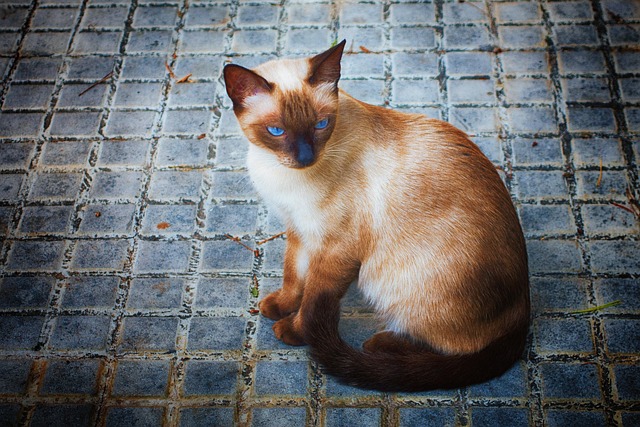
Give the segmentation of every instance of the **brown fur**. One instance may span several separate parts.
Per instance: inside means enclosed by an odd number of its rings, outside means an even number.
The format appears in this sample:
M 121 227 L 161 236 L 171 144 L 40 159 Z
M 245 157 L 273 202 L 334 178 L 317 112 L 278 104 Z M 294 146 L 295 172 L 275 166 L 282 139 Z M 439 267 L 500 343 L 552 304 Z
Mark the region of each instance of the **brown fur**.
M 281 213 L 287 223 L 287 247 L 285 255 L 283 287 L 260 302 L 262 314 L 277 321 L 273 330 L 278 338 L 291 345 L 311 344 L 311 354 L 331 373 L 351 384 L 383 390 L 409 390 L 457 387 L 489 379 L 507 370 L 523 351 L 529 320 L 528 271 L 524 238 L 511 200 L 492 164 L 463 132 L 444 122 L 368 105 L 337 89 L 343 43 L 309 60 L 268 62 L 252 71 L 236 66 L 225 67 L 225 82 L 240 124 L 253 145 L 249 155 L 249 169 L 255 183 L 268 204 Z M 338 336 L 339 302 L 351 282 L 359 277 L 359 285 L 391 330 L 376 334 L 365 345 L 365 352 L 350 348 Z M 300 161 L 300 154 L 306 145 L 312 147 L 312 163 Z M 276 138 L 267 132 L 267 125 L 285 129 L 285 135 Z M 324 117 L 330 120 L 326 129 L 313 128 Z

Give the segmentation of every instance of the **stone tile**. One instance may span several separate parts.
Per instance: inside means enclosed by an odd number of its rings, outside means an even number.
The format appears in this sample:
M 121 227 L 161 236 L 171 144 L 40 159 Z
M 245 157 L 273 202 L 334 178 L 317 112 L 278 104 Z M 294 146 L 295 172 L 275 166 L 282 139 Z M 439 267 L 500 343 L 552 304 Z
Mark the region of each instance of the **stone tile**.
M 567 50 L 558 52 L 558 62 L 561 74 L 580 73 L 601 73 L 605 71 L 604 57 L 601 52 L 597 51 L 583 50 Z
M 178 7 L 172 6 L 141 5 L 136 10 L 133 19 L 133 24 L 134 28 L 149 27 L 155 28 L 160 27 L 173 27 L 178 17 Z
M 596 297 L 599 305 L 605 304 L 614 301 L 619 300 L 621 304 L 607 308 L 607 312 L 612 313 L 636 313 L 640 311 L 640 295 L 637 291 L 638 282 L 637 279 L 599 279 L 594 282 Z
M 526 22 L 537 22 L 541 20 L 541 11 L 537 4 L 532 2 L 525 3 L 509 2 L 503 3 L 496 3 L 494 7 L 496 12 L 497 18 L 499 22 L 519 23 Z
M 340 22 L 345 25 L 354 24 L 379 24 L 383 22 L 383 14 L 382 5 L 378 4 L 346 3 L 340 9 Z M 392 23 L 398 23 L 399 11 L 401 16 L 401 11 L 396 10 L 394 14 L 394 5 L 391 6 Z
M 634 274 L 640 271 L 640 260 L 637 256 L 640 246 L 640 242 L 636 241 L 592 241 L 589 246 L 592 258 L 591 260 L 593 272 L 602 272 L 623 274 L 628 273 Z
M 531 283 L 531 304 L 534 311 L 538 313 L 553 312 L 566 312 L 588 308 L 587 293 L 587 284 L 584 279 L 568 278 L 532 278 Z
M 178 322 L 178 319 L 173 317 L 126 317 L 124 320 L 124 332 L 119 347 L 119 352 L 159 351 L 165 352 L 174 351 L 175 345 L 175 339 Z
M 160 79 L 164 78 L 167 72 L 164 64 L 166 60 L 162 57 L 144 55 L 146 56 L 128 56 L 124 58 L 121 78 L 128 79 Z
M 493 69 L 491 55 L 485 52 L 448 52 L 445 57 L 445 61 L 447 68 L 447 74 L 452 75 L 490 75 Z
M 185 280 L 176 278 L 137 278 L 132 281 L 130 286 L 129 297 L 127 301 L 127 308 L 132 310 L 141 309 L 168 309 L 180 307 L 182 291 L 185 286 Z
M 562 240 L 529 240 L 527 244 L 530 271 L 534 273 L 542 272 L 547 273 L 555 272 L 562 273 L 576 273 L 582 271 L 582 265 L 581 254 L 575 242 Z
M 128 8 L 120 6 L 116 7 L 101 8 L 95 7 L 88 7 L 84 13 L 80 28 L 83 30 L 95 30 L 99 28 L 117 29 L 122 30 L 124 29 L 128 14 Z
M 201 258 L 201 264 L 200 269 L 203 271 L 227 271 L 246 272 L 250 271 L 254 258 L 253 252 L 243 247 L 236 242 L 227 240 L 228 241 L 210 241 L 204 242 Z
M 247 139 L 243 137 L 231 137 L 227 138 L 220 138 L 217 145 L 215 162 L 218 166 L 239 167 L 245 166 L 247 153 L 249 148 L 249 143 Z
M 149 189 L 149 198 L 156 200 L 175 199 L 194 200 L 198 200 L 202 178 L 202 173 L 194 171 L 179 172 L 177 171 L 156 171 L 152 177 Z
M 329 44 L 332 37 L 331 32 L 328 28 L 310 29 L 307 28 L 303 29 L 292 29 L 287 33 L 285 46 L 288 51 L 293 52 L 309 52 L 318 53 L 324 51 Z M 365 39 L 360 42 L 366 43 Z M 363 31 L 365 34 L 367 31 Z
M 606 79 L 596 78 L 573 78 L 569 79 L 562 79 L 562 84 L 565 100 L 569 102 L 605 102 L 610 100 L 609 84 Z
M 127 45 L 127 53 L 167 53 L 171 50 L 172 31 L 168 30 L 135 30 L 131 32 L 129 42 Z
M 49 342 L 49 346 L 55 349 L 76 350 L 104 350 L 107 342 L 107 334 L 109 330 L 110 316 L 72 315 L 69 316 L 57 316 L 56 323 L 51 338 Z
M 31 363 L 31 360 L 25 359 L 12 359 L 8 360 L 0 360 L 0 387 L 3 391 L 3 394 L 14 395 L 18 395 L 23 394 L 26 390 Z
M 489 32 L 487 27 L 483 25 L 474 25 L 472 26 L 449 26 L 445 27 L 443 40 L 445 48 L 467 48 L 471 46 L 475 47 L 477 49 L 482 49 L 489 48 L 491 44 Z
M 500 46 L 511 49 L 516 48 L 538 48 L 546 46 L 545 45 L 543 26 L 534 25 L 532 26 L 498 26 L 498 33 Z
M 185 372 L 184 394 L 188 396 L 199 395 L 230 395 L 235 393 L 236 386 L 239 367 L 237 362 L 228 362 L 192 360 L 186 363 Z
M 75 248 L 71 264 L 71 269 L 80 271 L 82 270 L 117 271 L 123 269 L 128 256 L 128 251 L 131 243 L 127 240 L 84 240 L 78 242 Z
M 375 391 L 362 389 L 348 385 L 340 383 L 337 379 L 331 376 L 327 376 L 326 383 L 326 395 L 331 398 L 351 398 L 351 399 L 359 397 L 370 396 L 372 395 L 382 397 L 382 393 Z
M 579 1 L 573 1 L 550 3 L 547 6 L 551 20 L 558 22 L 592 21 L 593 17 L 592 7 L 588 1 L 581 0 Z
M 9 315 L 0 317 L 0 347 L 4 350 L 33 350 L 38 342 L 41 329 L 44 322 L 44 317 L 31 315 L 23 316 L 15 316 Z
M 31 23 L 31 28 L 36 29 L 50 28 L 61 29 L 72 29 L 78 13 L 78 8 L 37 8 L 34 14 Z
M 91 204 L 83 208 L 84 215 L 78 229 L 78 234 L 85 235 L 114 235 L 129 234 L 133 231 L 134 215 L 136 208 L 135 204 L 95 205 Z
M 507 79 L 505 82 L 505 86 L 506 100 L 510 103 L 550 102 L 553 101 L 551 81 L 547 79 L 514 78 L 516 79 Z
M 211 112 L 200 110 L 170 110 L 165 113 L 165 121 L 163 127 L 163 131 L 168 134 L 176 134 L 197 135 L 208 132 L 211 118 Z
M 140 242 L 135 267 L 136 271 L 143 273 L 156 272 L 186 272 L 189 267 L 189 257 L 191 253 L 191 243 L 188 241 L 160 241 L 146 240 Z
M 227 307 L 241 308 L 245 307 L 248 299 L 251 282 L 249 278 L 201 278 L 197 287 L 197 293 L 194 306 L 198 309 L 211 309 Z
M 116 298 L 116 294 L 120 281 L 118 277 L 114 276 L 73 276 L 65 281 L 65 290 L 61 305 L 65 309 L 77 309 L 90 307 L 97 308 L 110 308 L 114 306 Z
M 387 93 L 382 80 L 342 80 L 340 87 L 356 99 L 375 105 L 383 105 L 383 96 Z
M 48 302 L 50 292 L 54 285 L 55 281 L 53 278 L 36 276 L 7 276 L 0 279 L 0 309 L 7 309 L 45 308 Z
M 624 163 L 620 146 L 618 139 L 599 138 L 595 137 L 593 138 L 574 138 L 572 142 L 573 147 L 572 152 L 574 160 L 574 164 L 579 167 L 590 166 L 598 166 L 601 160 L 604 165 L 620 166 Z
M 145 216 L 142 222 L 142 233 L 150 235 L 165 234 L 191 234 L 195 227 L 196 205 L 148 205 Z
M 554 132 L 558 129 L 554 109 L 551 107 L 542 107 L 517 107 L 509 108 L 507 112 L 512 130 L 516 132 L 538 133 L 539 132 Z
M 455 126 L 464 131 L 472 134 L 475 132 L 488 132 L 495 131 L 497 126 L 496 108 L 480 107 L 454 107 L 450 109 L 450 122 Z
M 224 5 L 210 4 L 195 4 L 190 7 L 190 12 L 187 16 L 185 24 L 186 28 L 197 26 L 203 26 L 209 28 L 212 26 L 221 25 L 225 25 L 229 19 L 229 7 Z
M 599 40 L 596 29 L 594 25 L 575 25 L 559 25 L 554 28 L 555 37 L 557 45 L 562 47 L 569 46 L 595 46 L 599 44 Z
M 544 52 L 536 51 L 513 51 L 509 52 L 504 52 L 500 54 L 502 58 L 504 72 L 508 74 L 519 73 L 525 73 L 530 74 L 534 73 L 538 74 L 543 73 L 549 73 L 548 55 Z
M 0 17 L 0 29 L 6 29 L 19 30 L 22 26 L 26 19 L 29 11 L 27 8 L 7 8 L 5 13 Z
M 623 99 L 628 102 L 636 101 L 640 100 L 640 91 L 637 86 L 640 86 L 640 79 L 636 78 L 624 78 L 619 80 L 620 85 Z
M 10 200 L 15 201 L 20 191 L 21 186 L 23 182 L 24 174 L 3 174 L 3 182 L 0 188 L 0 200 Z
M 285 249 L 286 242 L 283 240 L 275 240 L 268 243 L 264 246 L 263 267 L 265 271 L 270 271 L 283 270 L 283 264 Z
M 28 240 L 26 241 L 14 241 L 7 262 L 7 268 L 10 270 L 33 271 L 54 271 L 60 268 L 62 261 L 63 253 L 65 246 L 65 241 L 40 241 Z
M 251 183 L 249 175 L 245 172 L 215 172 L 213 175 L 213 181 L 211 193 L 213 197 L 240 198 L 248 198 L 255 197 L 256 193 Z
M 272 327 L 275 322 L 265 317 L 259 316 L 258 320 L 257 333 L 257 348 L 261 350 L 283 350 L 290 349 L 291 347 L 278 340 L 274 335 Z
M 95 359 L 89 360 L 54 360 L 48 363 L 45 377 L 40 391 L 42 395 L 57 394 L 73 394 L 92 395 L 96 393 L 97 379 L 100 361 Z
M 76 196 L 82 180 L 82 173 L 38 173 L 28 197 L 32 200 L 73 200 Z
M 151 135 L 156 115 L 156 111 L 114 111 L 109 116 L 108 122 L 105 131 L 105 135 L 118 137 L 123 136 L 127 137 L 136 136 L 147 137 Z
M 95 174 L 91 189 L 89 193 L 91 197 L 98 199 L 131 199 L 140 197 L 144 176 L 142 172 L 132 171 L 113 172 L 105 171 L 100 171 Z
M 15 142 L 17 143 L 3 144 L 0 153 L 0 169 L 26 169 L 28 166 L 34 151 L 35 143 L 31 142 L 21 143 Z
M 635 354 L 640 352 L 640 321 L 633 319 L 605 319 L 604 324 L 606 335 L 606 348 L 611 353 Z
M 439 88 L 437 80 L 409 80 L 397 79 L 392 83 L 393 102 L 401 104 L 417 104 L 434 103 L 438 101 Z
M 548 410 L 546 418 L 547 424 L 551 427 L 557 427 L 569 425 L 604 425 L 606 424 L 603 412 L 597 411 L 563 410 Z
M 49 105 L 51 96 L 55 86 L 51 84 L 11 84 L 7 93 L 3 107 L 5 109 L 47 109 Z
M 127 141 L 102 141 L 101 148 L 98 158 L 97 164 L 104 166 L 142 166 L 146 164 L 149 147 L 149 141 L 125 140 Z
M 616 386 L 620 400 L 640 400 L 640 366 L 631 366 L 619 365 L 614 368 L 614 370 L 616 381 Z
M 232 44 L 232 50 L 236 52 L 256 52 L 273 51 L 276 47 L 276 38 L 277 34 L 275 30 L 240 30 L 234 33 Z
M 601 234 L 617 236 L 627 236 L 639 233 L 636 226 L 636 221 L 633 214 L 608 203 L 603 204 L 587 205 L 582 206 L 582 216 L 586 234 L 591 236 Z
M 392 25 L 421 24 L 435 23 L 435 8 L 433 4 L 423 3 L 402 3 L 398 4 L 392 4 L 390 10 L 390 18 Z M 353 5 L 356 9 L 361 10 L 360 14 L 366 12 L 359 3 L 355 5 Z M 368 18 L 369 22 L 371 19 L 369 16 Z M 373 15 L 377 17 L 377 14 Z
M 50 405 L 38 404 L 35 409 L 30 425 L 34 427 L 61 427 L 65 425 L 86 425 L 90 424 L 92 409 L 92 405 L 86 404 L 82 404 L 74 405 L 70 404 L 58 405 Z
M 0 113 L 0 138 L 27 137 L 34 137 L 40 134 L 42 127 L 44 117 L 44 113 L 38 112 L 10 112 L 4 111 Z
M 588 319 L 539 319 L 534 322 L 535 339 L 537 347 L 537 351 L 541 353 L 566 353 L 570 354 L 575 353 L 592 353 L 594 349 L 591 336 L 591 329 Z M 555 393 L 547 394 L 553 398 Z
M 576 228 L 569 205 L 521 205 L 520 212 L 522 226 L 526 234 L 544 236 L 551 234 L 576 234 Z
M 221 56 L 208 54 L 207 56 L 199 56 L 195 57 L 187 56 L 178 56 L 174 69 L 175 74 L 178 76 L 184 76 L 191 73 L 195 79 L 217 79 L 221 73 L 223 59 Z
M 399 408 L 399 427 L 410 427 L 420 425 L 447 425 L 445 426 L 455 425 L 455 410 L 452 408 L 428 407 L 411 407 L 407 408 Z
M 211 233 L 220 234 L 224 234 L 241 235 L 254 233 L 256 229 L 258 206 L 254 205 L 218 204 L 212 206 L 207 215 L 207 222 L 206 231 Z
M 491 103 L 496 101 L 495 94 L 494 82 L 490 80 L 465 79 L 461 80 L 455 80 L 449 79 L 447 82 L 449 97 L 449 101 L 452 103 Z
M 107 54 L 116 54 L 119 50 L 120 45 L 123 33 L 120 31 L 81 31 L 74 37 L 73 53 L 78 54 L 94 54 L 98 53 Z
M 242 348 L 245 332 L 245 319 L 237 317 L 226 317 L 204 318 L 194 317 L 191 321 L 191 325 L 187 347 L 189 351 L 208 350 L 237 350 Z M 215 334 L 211 333 L 215 330 Z
M 85 137 L 96 136 L 100 125 L 101 112 L 77 112 L 55 111 L 49 131 L 52 136 L 69 137 L 73 136 L 80 137 Z
M 50 56 L 60 52 L 66 52 L 70 36 L 70 31 L 58 31 L 36 32 L 34 31 L 27 34 L 22 45 L 22 53 L 27 56 Z M 0 41 L 0 47 L 2 44 Z
M 616 129 L 616 122 L 614 116 L 613 110 L 608 108 L 573 107 L 568 107 L 568 126 L 570 131 L 607 131 L 614 132 Z
M 169 361 L 150 360 L 136 361 L 123 360 L 118 362 L 112 393 L 113 396 L 164 396 L 167 392 L 169 372 Z
M 597 367 L 591 364 L 546 363 L 541 365 L 542 381 L 542 389 L 544 398 L 587 398 L 596 399 L 600 398 L 599 379 Z
M 60 66 L 62 62 L 62 58 L 36 57 L 31 58 L 22 58 L 19 62 L 14 77 L 14 81 L 37 80 L 56 80 Z
M 70 206 L 30 206 L 23 209 L 23 214 L 19 228 L 21 232 L 29 234 L 62 234 L 66 232 L 74 208 Z
M 292 24 L 306 24 L 329 23 L 331 10 L 329 5 L 317 4 L 311 5 L 304 5 L 292 4 L 287 7 L 288 17 L 287 23 Z
M 344 427 L 352 425 L 354 423 L 358 425 L 377 425 L 380 421 L 382 414 L 380 408 L 328 408 L 326 411 L 326 423 L 327 427 Z
M 528 425 L 530 418 L 530 411 L 525 408 L 520 408 L 498 407 L 493 408 L 489 407 L 473 407 L 471 410 L 471 418 L 474 426 L 489 426 L 497 424 L 505 427 L 510 426 L 514 427 Z
M 6 235 L 12 226 L 12 219 L 14 212 L 14 207 L 0 207 L 0 235 Z
M 152 427 L 162 424 L 163 408 L 159 407 L 111 407 L 107 410 L 106 421 L 106 427 L 116 427 L 126 425 L 134 425 L 137 427 Z
M 40 160 L 42 165 L 57 166 L 75 166 L 79 167 L 86 166 L 90 151 L 92 147 L 92 143 L 85 141 L 63 141 L 59 142 L 49 141 L 45 145 Z
M 179 106 L 201 106 L 208 107 L 214 103 L 217 83 L 199 83 L 184 84 L 178 84 L 172 87 L 169 96 L 168 105 L 172 107 Z
M 203 166 L 207 164 L 210 153 L 210 144 L 208 139 L 189 139 L 161 138 L 159 141 L 155 164 L 160 167 L 167 166 Z
M 615 50 L 612 54 L 615 60 L 616 66 L 617 71 L 621 73 L 626 72 L 637 72 L 640 68 L 640 59 L 635 51 Z
M 578 171 L 575 173 L 576 183 L 576 192 L 578 197 L 582 199 L 591 199 L 608 200 L 613 199 L 624 200 L 624 193 L 628 185 L 626 174 L 622 171 L 603 171 L 600 179 L 600 171 Z
M 435 47 L 435 33 L 432 28 L 422 27 L 396 27 L 391 29 L 391 46 L 398 49 L 407 48 L 431 48 Z
M 273 25 L 277 24 L 278 18 L 279 8 L 271 5 L 261 5 L 241 5 L 238 9 L 238 16 L 237 21 L 238 25 L 243 26 Z
M 563 162 L 561 142 L 558 138 L 516 138 L 513 142 L 513 151 L 514 165 L 519 166 L 546 165 L 553 165 L 561 168 Z
M 392 54 L 393 68 L 393 76 L 412 75 L 410 76 L 419 75 L 436 76 L 438 72 L 437 55 L 428 53 L 411 53 L 400 52 Z M 369 58 L 370 54 L 365 57 Z
M 185 31 L 181 37 L 179 53 L 221 53 L 223 49 L 226 32 L 222 31 Z M 275 35 L 272 35 L 268 38 L 275 40 Z M 238 46 L 236 46 L 233 51 L 239 51 Z M 260 38 L 259 34 L 256 38 Z
M 141 107 L 157 105 L 160 101 L 162 96 L 163 87 L 163 83 L 120 83 L 116 92 L 114 104 L 117 107 Z
M 281 427 L 295 427 L 305 424 L 307 416 L 305 408 L 299 407 L 285 407 L 263 408 L 257 408 L 252 409 L 252 427 L 266 427 L 273 426 L 276 419 L 277 421 L 277 425 Z
M 308 370 L 308 362 L 280 361 L 259 361 L 256 366 L 256 373 L 255 392 L 257 396 L 272 395 L 301 396 L 306 394 Z
M 639 35 L 640 25 L 625 24 L 623 25 L 610 25 L 608 29 L 609 29 L 609 38 L 612 46 L 632 46 L 637 44 L 639 40 Z
M 196 427 L 206 425 L 233 425 L 233 408 L 217 407 L 196 407 L 192 408 L 184 408 L 180 410 L 180 425 L 186 427 Z

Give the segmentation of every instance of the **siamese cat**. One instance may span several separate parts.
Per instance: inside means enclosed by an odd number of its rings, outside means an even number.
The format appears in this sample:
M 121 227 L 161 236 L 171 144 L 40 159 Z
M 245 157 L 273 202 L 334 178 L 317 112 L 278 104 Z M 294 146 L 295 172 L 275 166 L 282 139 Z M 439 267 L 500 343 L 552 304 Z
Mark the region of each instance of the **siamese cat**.
M 310 345 L 310 355 L 330 373 L 349 385 L 384 391 L 412 391 L 460 387 L 485 381 L 506 372 L 523 353 L 530 319 L 528 268 L 524 237 L 512 201 L 494 166 L 462 131 L 445 122 L 418 115 L 402 113 L 361 102 L 338 88 L 345 41 L 312 58 L 270 61 L 250 70 L 231 63 L 224 68 L 226 89 L 242 129 L 249 141 L 248 166 L 251 178 L 264 201 L 283 218 L 287 227 L 283 287 L 263 298 L 259 306 L 261 314 L 277 321 L 272 328 L 277 338 L 290 345 Z M 362 351 L 347 345 L 338 333 L 340 300 L 354 279 L 387 328 L 365 341 Z

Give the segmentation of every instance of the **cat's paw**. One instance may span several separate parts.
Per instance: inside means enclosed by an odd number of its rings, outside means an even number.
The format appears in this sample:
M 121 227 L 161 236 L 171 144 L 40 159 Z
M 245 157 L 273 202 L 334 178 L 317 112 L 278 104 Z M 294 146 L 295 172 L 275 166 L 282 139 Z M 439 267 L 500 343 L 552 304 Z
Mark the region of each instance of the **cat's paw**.
M 303 338 L 301 333 L 297 331 L 294 320 L 297 314 L 292 314 L 280 320 L 275 323 L 272 328 L 277 339 L 278 339 L 286 344 L 294 346 L 301 346 L 306 344 Z
M 266 296 L 264 299 L 259 302 L 259 309 L 261 314 L 266 317 L 273 320 L 279 320 L 284 318 L 297 311 L 299 307 L 294 304 L 289 302 L 284 296 L 281 289 L 279 289 Z

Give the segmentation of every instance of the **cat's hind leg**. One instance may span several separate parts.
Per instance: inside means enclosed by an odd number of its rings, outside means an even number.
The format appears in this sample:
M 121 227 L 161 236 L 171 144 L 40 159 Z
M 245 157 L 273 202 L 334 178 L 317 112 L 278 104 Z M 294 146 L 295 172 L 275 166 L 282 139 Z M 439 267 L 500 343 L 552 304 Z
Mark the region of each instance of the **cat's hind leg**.
M 366 352 L 373 353 L 377 352 L 388 353 L 411 353 L 417 351 L 415 350 L 421 346 L 416 344 L 409 338 L 391 331 L 382 331 L 373 335 L 373 336 L 363 343 L 363 348 Z

